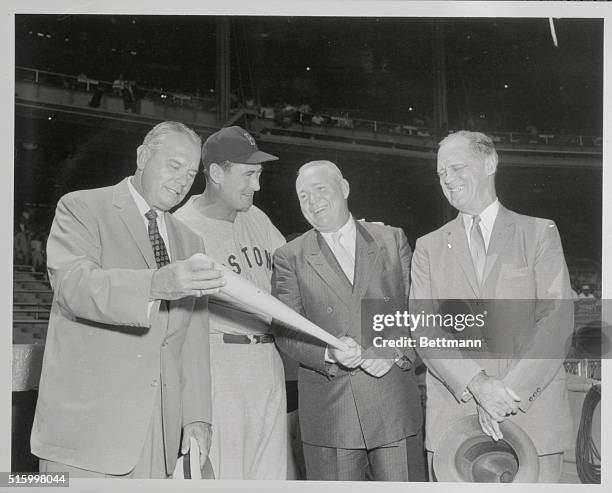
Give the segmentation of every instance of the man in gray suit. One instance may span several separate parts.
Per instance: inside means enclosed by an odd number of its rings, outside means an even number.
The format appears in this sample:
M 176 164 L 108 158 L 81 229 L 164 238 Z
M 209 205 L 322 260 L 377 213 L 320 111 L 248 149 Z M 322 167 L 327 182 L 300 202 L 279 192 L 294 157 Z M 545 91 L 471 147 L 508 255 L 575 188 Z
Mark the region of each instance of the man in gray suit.
M 418 349 L 428 367 L 427 388 L 426 446 L 430 462 L 437 449 L 442 435 L 457 419 L 477 412 L 482 431 L 496 440 L 503 438 L 499 425 L 506 418 L 523 428 L 534 442 L 539 458 L 540 482 L 557 482 L 560 477 L 564 450 L 572 446 L 572 425 L 565 382 L 563 359 L 573 327 L 573 309 L 569 278 L 558 231 L 553 221 L 518 214 L 504 208 L 498 201 L 494 182 L 498 159 L 492 140 L 480 133 L 461 131 L 448 136 L 440 143 L 437 166 L 441 187 L 450 204 L 460 212 L 457 218 L 417 241 L 412 262 L 411 312 L 417 310 L 425 303 L 451 299 L 477 300 L 469 303 L 475 308 L 484 300 L 493 300 L 503 308 L 506 322 L 495 327 L 494 337 L 507 339 L 502 348 L 512 354 L 495 359 L 474 359 L 469 354 L 453 355 L 451 351 L 427 348 Z
M 398 300 L 406 306 L 409 289 L 410 250 L 404 233 L 398 228 L 354 220 L 348 208 L 349 185 L 335 164 L 328 161 L 315 161 L 303 165 L 299 171 L 296 188 L 303 215 L 314 228 L 277 250 L 274 257 L 273 292 L 283 302 L 316 324 L 343 340 L 350 348 L 345 352 L 287 328 L 278 328 L 276 341 L 281 350 L 300 363 L 298 379 L 300 424 L 308 479 L 323 480 L 364 480 L 369 466 L 373 480 L 425 481 L 424 462 L 421 430 L 422 414 L 419 393 L 409 359 L 405 354 L 394 354 L 388 359 L 368 357 L 361 351 L 361 304 L 364 299 Z
M 45 348 L 39 392 L 31 439 L 31 452 L 40 458 L 40 473 L 68 472 L 75 477 L 167 478 L 174 470 L 180 446 L 186 454 L 192 436 L 200 448 L 200 460 L 203 464 L 210 446 L 211 424 L 211 394 L 208 331 L 208 294 L 217 292 L 225 283 L 219 270 L 198 254 L 204 252 L 203 241 L 167 212 L 185 197 L 197 172 L 200 159 L 200 137 L 180 122 L 162 122 L 151 129 L 137 150 L 135 174 L 110 187 L 72 192 L 60 198 L 47 244 L 49 277 L 54 293 Z

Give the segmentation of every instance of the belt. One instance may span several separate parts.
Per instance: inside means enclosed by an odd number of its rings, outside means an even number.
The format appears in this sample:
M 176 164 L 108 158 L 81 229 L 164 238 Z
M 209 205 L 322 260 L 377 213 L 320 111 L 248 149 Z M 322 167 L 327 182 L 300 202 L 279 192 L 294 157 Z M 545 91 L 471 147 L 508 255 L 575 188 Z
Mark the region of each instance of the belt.
M 223 342 L 231 344 L 257 344 L 270 343 L 274 342 L 274 337 L 272 334 L 252 335 L 245 335 L 231 334 L 223 333 Z

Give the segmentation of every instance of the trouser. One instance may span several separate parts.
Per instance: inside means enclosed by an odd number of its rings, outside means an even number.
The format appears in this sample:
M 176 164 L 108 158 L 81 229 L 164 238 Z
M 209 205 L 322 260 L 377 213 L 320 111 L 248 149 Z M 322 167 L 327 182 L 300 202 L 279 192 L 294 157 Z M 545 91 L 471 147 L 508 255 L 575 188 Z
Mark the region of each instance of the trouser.
M 363 481 L 369 477 L 376 481 L 427 481 L 424 465 L 423 442 L 422 433 L 417 434 L 383 446 L 371 449 L 347 449 L 317 446 L 304 443 L 304 451 L 307 479 L 314 480 Z
M 240 344 L 224 343 L 219 336 L 211 334 L 210 344 L 212 385 L 212 440 L 210 452 L 210 459 L 216 479 L 260 479 L 285 480 L 287 476 L 287 421 L 284 373 L 282 362 L 274 343 L 254 344 Z

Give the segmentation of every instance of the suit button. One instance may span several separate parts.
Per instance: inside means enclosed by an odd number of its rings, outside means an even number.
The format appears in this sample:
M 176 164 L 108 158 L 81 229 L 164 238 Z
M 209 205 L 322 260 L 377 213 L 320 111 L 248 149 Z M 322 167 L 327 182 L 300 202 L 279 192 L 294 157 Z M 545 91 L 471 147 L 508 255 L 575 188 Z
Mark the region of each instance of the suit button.
M 331 314 L 333 311 L 333 307 L 329 306 L 327 308 L 327 313 Z
M 162 347 L 166 347 L 168 346 L 168 342 L 166 341 L 165 340 L 162 344 Z
M 356 370 L 352 370 L 351 372 L 350 370 L 350 375 L 354 376 L 354 374 L 355 376 L 357 372 Z
M 158 385 L 158 381 L 159 380 L 155 379 L 151 382 L 151 387 L 157 387 Z

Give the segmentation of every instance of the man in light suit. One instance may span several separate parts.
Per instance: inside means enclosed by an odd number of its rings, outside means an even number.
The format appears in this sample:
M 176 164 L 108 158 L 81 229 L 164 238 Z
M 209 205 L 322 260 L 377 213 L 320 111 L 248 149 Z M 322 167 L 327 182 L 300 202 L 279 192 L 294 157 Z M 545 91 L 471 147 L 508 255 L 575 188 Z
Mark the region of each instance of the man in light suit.
M 438 153 L 437 169 L 444 194 L 452 206 L 459 210 L 459 215 L 441 228 L 418 239 L 412 262 L 411 313 L 424 306 L 449 299 L 477 300 L 466 303 L 478 312 L 481 300 L 495 300 L 502 308 L 495 318 L 498 322 L 505 317 L 505 322 L 494 329 L 493 338 L 504 339 L 502 350 L 510 353 L 497 359 L 476 359 L 467 354 L 455 354 L 451 351 L 421 347 L 417 349 L 428 367 L 427 385 L 426 446 L 430 462 L 436 452 L 441 436 L 459 418 L 477 412 L 482 431 L 496 440 L 503 437 L 498 424 L 505 419 L 511 420 L 525 430 L 534 443 L 539 456 L 540 482 L 557 482 L 560 477 L 564 450 L 572 446 L 572 424 L 569 410 L 563 361 L 573 326 L 573 310 L 569 278 L 558 231 L 553 221 L 517 214 L 504 208 L 497 199 L 494 181 L 498 158 L 491 139 L 480 133 L 461 131 L 450 135 L 441 141 Z M 512 302 L 498 300 L 521 300 Z
M 362 299 L 399 300 L 404 306 L 408 303 L 410 251 L 404 232 L 397 228 L 354 220 L 348 208 L 349 185 L 335 165 L 328 161 L 315 161 L 303 165 L 299 171 L 296 188 L 303 215 L 314 228 L 277 250 L 274 257 L 273 294 L 293 309 L 346 343 L 350 349 L 342 351 L 290 329 L 279 327 L 276 341 L 281 350 L 300 363 L 298 378 L 300 423 L 308 480 L 365 480 L 368 467 L 374 480 L 425 481 L 421 428 L 422 416 L 420 397 L 408 355 L 395 354 L 388 359 L 368 357 L 360 351 Z
M 203 464 L 210 444 L 211 417 L 207 298 L 201 296 L 215 292 L 225 283 L 219 271 L 195 253 L 203 252 L 202 241 L 167 212 L 184 198 L 192 183 L 200 161 L 200 139 L 192 130 L 177 122 L 164 122 L 152 128 L 137 151 L 136 174 L 111 187 L 69 193 L 59 201 L 47 245 L 49 275 L 54 292 L 31 442 L 32 452 L 40 458 L 40 472 L 68 471 L 74 477 L 166 478 L 173 472 L 179 451 L 181 433 L 183 454 L 188 450 L 191 436 L 197 440 Z

